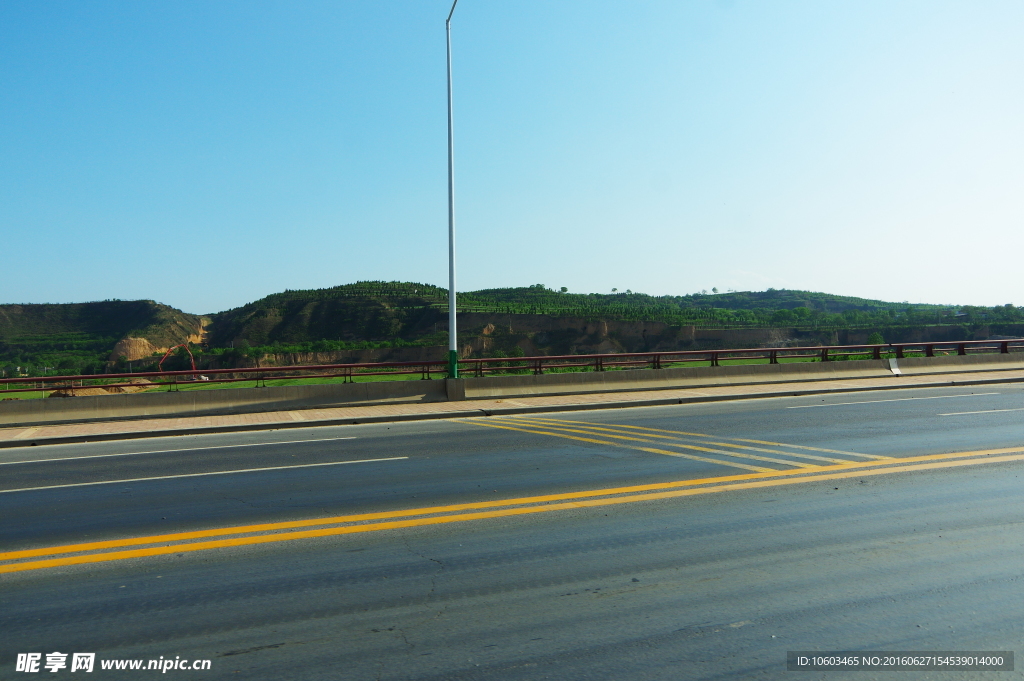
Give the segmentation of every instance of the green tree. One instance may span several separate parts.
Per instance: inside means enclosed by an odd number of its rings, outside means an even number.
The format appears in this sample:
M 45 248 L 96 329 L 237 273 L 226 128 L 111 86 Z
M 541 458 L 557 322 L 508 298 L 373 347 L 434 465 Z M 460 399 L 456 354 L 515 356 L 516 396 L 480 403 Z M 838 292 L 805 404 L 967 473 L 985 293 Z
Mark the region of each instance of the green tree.
M 61 374 L 69 375 L 77 373 L 79 364 L 75 359 L 69 358 L 64 358 L 58 362 L 56 367 Z

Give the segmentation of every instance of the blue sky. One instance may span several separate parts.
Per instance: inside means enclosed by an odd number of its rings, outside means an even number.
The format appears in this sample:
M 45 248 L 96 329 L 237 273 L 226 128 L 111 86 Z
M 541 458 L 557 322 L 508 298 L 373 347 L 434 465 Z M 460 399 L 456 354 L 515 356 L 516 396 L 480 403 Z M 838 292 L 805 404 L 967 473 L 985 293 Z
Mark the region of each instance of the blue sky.
M 539 284 L 582 292 L 632 289 L 652 294 L 793 288 L 914 302 L 1024 305 L 1020 260 L 1024 238 L 1024 4 L 1017 2 L 750 2 L 461 0 L 453 19 L 459 289 Z M 447 2 L 2 2 L 0 6 L 0 225 L 3 229 L 0 303 L 152 298 L 197 313 L 220 311 L 286 288 L 317 288 L 371 278 L 447 284 L 444 28 Z

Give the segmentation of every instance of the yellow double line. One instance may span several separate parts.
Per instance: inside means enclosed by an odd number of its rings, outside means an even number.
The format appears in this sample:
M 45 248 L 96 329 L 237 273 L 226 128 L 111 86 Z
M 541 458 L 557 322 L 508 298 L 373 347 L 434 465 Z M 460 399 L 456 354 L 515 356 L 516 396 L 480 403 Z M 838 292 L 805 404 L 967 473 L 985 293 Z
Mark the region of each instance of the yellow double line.
M 722 492 L 895 473 L 1024 460 L 1024 449 L 1020 447 L 858 462 L 659 483 L 538 496 L 305 520 L 249 525 L 52 547 L 0 553 L 0 573 L 5 573 L 241 546 L 450 523 L 658 500 Z

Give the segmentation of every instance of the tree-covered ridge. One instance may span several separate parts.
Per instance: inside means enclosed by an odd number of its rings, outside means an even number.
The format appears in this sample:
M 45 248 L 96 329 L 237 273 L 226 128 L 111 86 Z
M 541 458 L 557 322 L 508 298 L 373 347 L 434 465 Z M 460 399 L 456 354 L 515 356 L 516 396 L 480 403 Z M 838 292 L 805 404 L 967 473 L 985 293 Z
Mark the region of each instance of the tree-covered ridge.
M 847 329 L 893 332 L 897 338 L 911 328 L 960 326 L 966 336 L 984 328 L 986 334 L 1019 333 L 1008 325 L 1024 323 L 1024 309 L 1010 305 L 991 307 L 897 303 L 806 291 L 778 290 L 655 296 L 631 291 L 581 294 L 539 286 L 489 289 L 459 293 L 459 312 L 478 313 L 475 327 L 461 330 L 470 336 L 481 333 L 481 324 L 502 324 L 508 315 L 546 315 L 568 328 L 581 328 L 579 321 L 659 322 L 669 326 L 714 329 L 774 328 L 813 331 L 808 338 L 828 338 L 826 332 Z M 325 289 L 283 291 L 234 309 L 212 315 L 207 350 L 216 354 L 224 349 L 261 348 L 266 352 L 322 352 L 418 346 L 443 346 L 447 344 L 447 289 L 415 282 L 364 281 Z M 18 367 L 35 374 L 42 367 L 60 368 L 64 374 L 104 370 L 116 344 L 126 337 L 146 338 L 156 347 L 168 347 L 197 335 L 203 319 L 151 301 L 112 301 L 63 305 L 0 305 L 0 366 L 8 373 Z
M 264 308 L 274 308 L 302 302 L 342 299 L 359 299 L 369 301 L 386 301 L 393 305 L 447 304 L 447 290 L 433 285 L 403 282 L 363 281 L 329 288 L 302 290 L 287 290 L 273 294 L 243 306 L 218 313 L 220 315 L 239 313 Z
M 445 316 L 447 292 L 437 287 L 421 284 L 401 282 L 359 282 L 355 284 L 307 291 L 286 291 L 271 295 L 238 308 L 213 315 L 209 330 L 210 345 L 225 346 L 237 339 L 244 339 L 253 345 L 288 345 L 324 340 L 355 342 L 366 341 L 410 341 L 437 331 L 436 326 Z
M 770 289 L 763 292 L 700 293 L 677 296 L 654 296 L 630 291 L 605 294 L 579 294 L 553 290 L 540 284 L 527 287 L 490 289 L 459 293 L 458 311 L 501 314 L 531 314 L 592 320 L 656 321 L 670 324 L 728 328 L 786 327 L 828 329 L 945 324 L 1008 323 L 1024 321 L 1024 309 L 1012 306 L 982 307 L 897 303 L 814 292 Z M 447 290 L 435 286 L 409 282 L 368 281 L 325 289 L 285 291 L 215 316 L 213 342 L 253 331 L 253 341 L 260 344 L 307 342 L 318 339 L 357 340 L 416 339 L 444 320 L 447 313 Z
M 630 291 L 607 294 L 577 294 L 551 290 L 539 284 L 532 287 L 475 291 L 460 296 L 459 311 L 488 311 L 588 318 L 610 318 L 634 321 L 654 321 L 701 326 L 729 326 L 820 325 L 845 326 L 862 323 L 906 321 L 908 313 L 937 324 L 942 317 L 955 315 L 951 308 L 935 305 L 911 305 L 803 291 L 771 290 L 760 292 L 701 293 L 678 296 L 654 296 Z
M 13 338 L 62 334 L 86 334 L 93 337 L 115 337 L 119 339 L 129 336 L 145 337 L 156 345 L 179 343 L 186 337 L 200 333 L 204 318 L 149 300 L 124 301 L 120 299 L 86 303 L 58 304 L 0 305 L 0 341 L 7 341 Z
M 97 372 L 103 369 L 110 354 L 117 342 L 126 337 L 144 337 L 157 347 L 170 346 L 198 336 L 202 326 L 202 318 L 150 300 L 129 301 L 110 300 L 87 303 L 0 305 L 0 367 L 8 374 L 17 371 L 34 374 L 52 370 L 75 373 L 81 371 Z

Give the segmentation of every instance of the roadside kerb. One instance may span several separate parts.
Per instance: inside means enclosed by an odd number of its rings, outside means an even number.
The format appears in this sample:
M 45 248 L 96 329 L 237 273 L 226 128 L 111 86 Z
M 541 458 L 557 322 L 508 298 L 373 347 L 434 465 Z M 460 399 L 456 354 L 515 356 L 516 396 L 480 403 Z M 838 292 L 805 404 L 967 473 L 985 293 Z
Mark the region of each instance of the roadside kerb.
M 0 429 L 0 449 L 33 446 L 223 433 L 443 419 L 471 418 L 522 414 L 671 405 L 767 398 L 937 387 L 987 385 L 1024 381 L 1024 371 L 1002 371 L 998 377 L 980 378 L 965 378 L 958 374 L 856 379 L 857 385 L 838 379 L 824 380 L 814 387 L 772 384 L 753 386 L 721 386 L 700 391 L 694 388 L 658 391 L 664 393 L 690 393 L 650 397 L 651 391 L 620 394 L 610 393 L 567 396 L 521 397 L 511 406 L 504 400 L 476 400 L 469 402 L 347 407 L 309 411 L 335 411 L 358 412 L 336 417 L 294 419 L 295 412 L 265 413 L 261 416 L 279 416 L 283 418 L 253 423 L 226 423 L 215 425 L 184 425 L 174 428 L 158 427 L 167 423 L 164 419 L 152 419 L 133 423 L 153 425 L 148 429 L 143 429 L 46 436 L 44 430 L 56 431 L 102 425 L 109 426 L 127 425 L 125 421 L 83 424 Z M 199 420 L 229 419 L 255 415 L 225 415 L 220 417 L 204 417 Z M 41 437 L 20 437 L 27 430 Z M 637 395 L 627 399 L 607 399 L 626 395 Z M 452 409 L 445 407 L 456 404 L 462 408 Z M 393 413 L 402 408 L 406 413 Z M 479 406 L 466 409 L 471 403 Z

